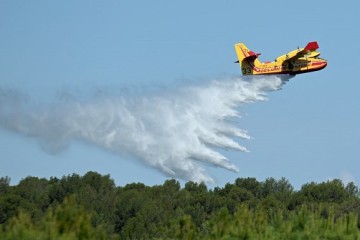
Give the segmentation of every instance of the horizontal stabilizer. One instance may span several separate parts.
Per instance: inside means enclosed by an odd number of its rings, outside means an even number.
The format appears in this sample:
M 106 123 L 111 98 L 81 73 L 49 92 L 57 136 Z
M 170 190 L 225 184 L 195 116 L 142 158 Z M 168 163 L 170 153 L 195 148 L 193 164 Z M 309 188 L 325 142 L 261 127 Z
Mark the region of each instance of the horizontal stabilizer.
M 247 53 L 245 53 L 245 58 L 243 59 L 250 59 L 254 60 L 255 59 L 260 55 L 262 54 L 260 53 L 256 53 L 252 51 L 247 51 Z

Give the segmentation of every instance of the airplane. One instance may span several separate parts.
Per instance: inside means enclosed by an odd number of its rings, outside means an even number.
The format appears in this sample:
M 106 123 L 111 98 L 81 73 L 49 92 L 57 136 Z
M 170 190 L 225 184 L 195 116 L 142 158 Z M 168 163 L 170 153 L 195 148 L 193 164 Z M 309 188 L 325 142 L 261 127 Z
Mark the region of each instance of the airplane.
M 280 56 L 276 58 L 274 62 L 265 62 L 263 63 L 259 61 L 258 57 L 261 53 L 256 53 L 250 50 L 246 47 L 244 43 L 239 43 L 235 44 L 235 49 L 237 54 L 238 60 L 234 63 L 239 63 L 243 75 L 256 75 L 279 74 L 287 74 L 294 75 L 308 72 L 321 70 L 327 66 L 327 60 L 319 58 L 320 52 L 315 51 L 319 48 L 317 41 L 313 41 L 308 43 L 304 48 L 299 48 L 288 53 Z

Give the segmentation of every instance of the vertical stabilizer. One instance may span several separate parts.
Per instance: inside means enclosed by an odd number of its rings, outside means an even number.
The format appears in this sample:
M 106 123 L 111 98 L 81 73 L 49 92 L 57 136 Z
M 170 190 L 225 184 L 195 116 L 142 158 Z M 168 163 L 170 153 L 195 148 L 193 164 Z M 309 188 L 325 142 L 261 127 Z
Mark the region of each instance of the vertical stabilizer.
M 241 65 L 241 68 L 243 75 L 249 75 L 253 74 L 253 68 L 261 65 L 261 63 L 258 59 L 258 55 L 259 57 L 260 53 L 255 53 L 247 48 L 245 44 L 243 43 L 239 43 L 235 44 L 235 49 L 237 54 L 238 60 L 237 62 Z

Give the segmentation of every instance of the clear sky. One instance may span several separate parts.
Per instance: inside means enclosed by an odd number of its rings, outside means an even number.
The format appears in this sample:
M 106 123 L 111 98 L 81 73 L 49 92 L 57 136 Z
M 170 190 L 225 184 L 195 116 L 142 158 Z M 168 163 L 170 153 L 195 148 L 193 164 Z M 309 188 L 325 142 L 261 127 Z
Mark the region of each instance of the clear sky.
M 297 76 L 289 81 L 282 89 L 268 94 L 268 101 L 242 105 L 239 110 L 244 116 L 236 123 L 254 139 L 239 141 L 251 152 L 224 151 L 225 156 L 240 170 L 236 174 L 220 168 L 206 167 L 208 172 L 220 186 L 239 177 L 255 177 L 260 180 L 285 177 L 298 189 L 304 183 L 314 181 L 318 182 L 336 178 L 360 184 L 360 126 L 360 83 L 358 71 L 360 64 L 359 2 L 354 0 L 341 2 L 335 1 L 266 1 L 254 3 L 250 1 L 77 1 L 13 1 L 1 0 L 0 5 L 0 88 L 5 95 L 7 91 L 19 91 L 40 106 L 56 104 L 60 95 L 67 91 L 82 94 L 95 89 L 124 89 L 134 97 L 140 98 L 152 91 L 166 93 L 166 89 L 176 86 L 207 85 L 211 80 L 241 75 L 233 45 L 238 42 L 245 42 L 249 48 L 262 53 L 260 60 L 272 60 L 276 57 L 314 40 L 318 41 L 322 58 L 328 59 L 328 67 L 321 71 Z M 41 177 L 60 176 L 74 173 L 83 174 L 90 170 L 111 175 L 118 185 L 134 182 L 143 182 L 150 185 L 163 183 L 167 178 L 164 174 L 143 164 L 132 156 L 104 150 L 95 145 L 73 140 L 67 148 L 55 154 L 50 154 L 41 147 L 39 141 L 2 127 L 0 131 L 0 176 L 10 176 L 13 185 L 28 175 Z M 0 101 L 0 108 L 5 106 Z

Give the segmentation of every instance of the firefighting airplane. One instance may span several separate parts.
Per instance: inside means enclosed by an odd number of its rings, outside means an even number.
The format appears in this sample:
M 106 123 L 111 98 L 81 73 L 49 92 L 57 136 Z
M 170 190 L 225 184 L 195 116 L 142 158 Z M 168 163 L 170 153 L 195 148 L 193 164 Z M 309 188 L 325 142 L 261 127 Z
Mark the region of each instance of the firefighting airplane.
M 235 49 L 239 60 L 234 63 L 240 63 L 243 76 L 244 75 L 254 75 L 277 74 L 288 74 L 292 75 L 321 70 L 327 66 L 327 60 L 319 58 L 320 52 L 316 51 L 319 47 L 316 41 L 310 42 L 303 48 L 299 48 L 281 56 L 277 57 L 274 62 L 265 62 L 263 63 L 258 60 L 259 53 L 255 53 L 247 48 L 244 43 L 235 44 Z

